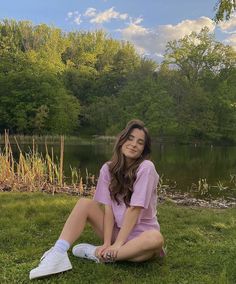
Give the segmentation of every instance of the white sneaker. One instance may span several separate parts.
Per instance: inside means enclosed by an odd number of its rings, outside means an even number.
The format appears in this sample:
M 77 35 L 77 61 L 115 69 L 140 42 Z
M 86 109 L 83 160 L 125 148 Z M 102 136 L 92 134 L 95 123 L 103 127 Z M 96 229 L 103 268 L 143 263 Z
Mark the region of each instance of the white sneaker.
M 72 251 L 73 255 L 78 257 L 87 259 L 95 261 L 97 263 L 99 263 L 100 262 L 98 258 L 95 255 L 95 251 L 97 247 L 96 246 L 85 243 L 81 243 L 73 247 Z
M 52 248 L 44 253 L 40 260 L 39 266 L 35 268 L 30 271 L 29 278 L 32 279 L 58 273 L 72 269 L 72 266 L 67 254 L 67 251 L 66 253 L 62 253 L 58 252 L 52 247 Z

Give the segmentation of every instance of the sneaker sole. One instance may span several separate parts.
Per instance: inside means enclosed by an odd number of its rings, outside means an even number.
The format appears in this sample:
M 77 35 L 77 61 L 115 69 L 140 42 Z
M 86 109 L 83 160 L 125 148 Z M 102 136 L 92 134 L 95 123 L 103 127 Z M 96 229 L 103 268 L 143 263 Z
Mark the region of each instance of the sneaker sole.
M 67 271 L 72 269 L 72 268 L 71 264 L 70 266 L 65 267 L 62 269 L 55 270 L 54 272 L 45 271 L 40 273 L 39 272 L 33 273 L 35 272 L 29 274 L 31 275 L 29 276 L 30 280 L 37 278 L 40 278 L 55 274 Z

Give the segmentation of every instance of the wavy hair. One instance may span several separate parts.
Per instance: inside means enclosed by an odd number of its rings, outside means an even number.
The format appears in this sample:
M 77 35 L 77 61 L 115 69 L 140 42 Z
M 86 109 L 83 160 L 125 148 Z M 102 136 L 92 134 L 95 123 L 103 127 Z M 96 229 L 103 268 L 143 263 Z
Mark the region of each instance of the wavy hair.
M 125 127 L 118 136 L 113 150 L 113 155 L 110 162 L 108 163 L 109 169 L 111 176 L 111 181 L 109 187 L 109 189 L 112 200 L 115 200 L 119 205 L 122 200 L 128 208 L 133 190 L 133 185 L 136 179 L 136 172 L 139 166 L 144 160 L 149 158 L 151 151 L 151 141 L 150 136 L 147 129 L 144 124 L 141 120 L 130 120 Z M 131 164 L 127 165 L 125 157 L 123 154 L 121 149 L 123 144 L 127 141 L 132 131 L 137 128 L 141 130 L 145 133 L 144 149 L 140 157 L 133 161 Z

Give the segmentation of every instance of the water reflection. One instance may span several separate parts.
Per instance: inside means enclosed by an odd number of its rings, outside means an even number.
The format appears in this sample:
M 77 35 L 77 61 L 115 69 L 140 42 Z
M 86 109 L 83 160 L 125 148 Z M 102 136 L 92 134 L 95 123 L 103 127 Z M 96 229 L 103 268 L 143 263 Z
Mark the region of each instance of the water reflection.
M 177 182 L 178 189 L 185 191 L 189 190 L 192 183 L 198 183 L 199 178 L 206 178 L 211 185 L 216 185 L 219 180 L 222 182 L 229 182 L 230 178 L 230 174 L 236 174 L 236 147 L 230 147 L 192 146 L 166 145 L 154 144 L 153 147 L 152 159 L 156 166 L 158 173 L 171 180 Z M 90 145 L 65 145 L 64 167 L 66 176 L 70 175 L 70 166 L 75 167 L 81 170 L 82 174 L 85 174 L 86 167 L 90 173 L 97 175 L 99 174 L 99 170 L 103 163 L 111 158 L 113 145 L 109 144 L 100 144 L 94 145 Z M 53 147 L 55 155 L 59 157 L 59 149 L 58 145 Z M 45 153 L 45 149 L 44 145 L 38 145 L 38 151 Z M 23 144 L 22 149 L 24 151 L 29 151 L 29 146 Z M 18 151 L 14 145 L 13 148 L 16 157 L 17 155 Z M 50 146 L 48 146 L 50 152 Z

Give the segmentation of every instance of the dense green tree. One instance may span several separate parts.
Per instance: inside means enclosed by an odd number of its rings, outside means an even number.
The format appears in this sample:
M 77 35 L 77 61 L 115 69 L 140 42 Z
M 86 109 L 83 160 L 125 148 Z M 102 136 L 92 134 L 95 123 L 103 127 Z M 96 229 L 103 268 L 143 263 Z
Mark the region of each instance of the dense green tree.
M 71 91 L 74 96 L 80 101 L 82 105 L 86 105 L 91 98 L 92 97 L 96 95 L 94 92 L 95 86 L 97 83 L 97 79 L 98 75 L 96 70 L 87 66 L 82 66 L 78 69 L 74 67 L 68 68 L 67 69 L 63 75 L 66 88 Z
M 131 43 L 118 41 L 111 38 L 103 31 L 63 33 L 60 29 L 43 24 L 34 26 L 31 22 L 8 20 L 0 21 L 0 132 L 7 128 L 16 133 L 63 133 L 114 134 L 125 125 L 128 120 L 136 117 L 144 120 L 154 136 L 170 136 L 179 137 L 180 141 L 201 140 L 236 141 L 236 89 L 235 85 L 236 79 L 236 53 L 233 48 L 216 41 L 213 35 L 205 28 L 199 33 L 194 33 L 179 40 L 168 42 L 164 63 L 159 65 L 151 59 L 140 57 Z
M 82 113 L 83 119 L 87 129 L 87 133 L 94 134 L 108 134 L 108 135 L 117 133 L 119 129 L 120 124 L 119 124 L 121 112 L 120 106 L 118 105 L 117 98 L 113 96 L 105 96 L 101 97 L 97 97 L 93 98 L 93 100 L 88 106 L 83 108 Z M 119 125 L 117 128 L 117 124 Z
M 221 74 L 216 82 L 215 79 L 215 87 L 212 91 L 213 97 L 212 105 L 214 109 L 215 113 L 215 118 L 217 129 L 216 135 L 222 140 L 236 141 L 236 133 L 235 129 L 236 123 L 236 69 L 234 69 L 225 76 L 225 74 Z
M 3 54 L 7 56 L 13 56 L 13 60 L 18 57 L 23 53 L 25 58 L 33 63 L 35 63 L 39 66 L 44 70 L 49 70 L 56 72 L 61 72 L 65 67 L 61 59 L 61 54 L 66 48 L 69 42 L 63 35 L 60 29 L 49 27 L 45 24 L 33 26 L 31 22 L 27 21 L 21 21 L 17 22 L 13 20 L 4 20 L 0 25 L 0 55 Z
M 6 75 L 0 75 L 0 128 L 2 132 L 5 127 L 16 133 L 26 133 L 30 134 L 35 133 L 70 133 L 78 126 L 79 104 L 77 100 L 68 93 L 58 78 L 53 73 L 43 73 L 37 74 L 28 69 L 20 72 L 11 72 Z
M 209 34 L 209 30 L 205 28 L 198 34 L 194 32 L 180 40 L 176 40 L 172 41 L 167 44 L 167 48 L 165 56 L 165 63 L 171 65 L 175 68 L 177 68 L 180 72 L 187 80 L 193 84 L 198 82 L 204 75 L 211 76 L 217 75 L 221 71 L 219 70 L 230 68 L 235 65 L 235 53 L 232 47 L 225 46 L 221 43 L 217 42 L 212 34 Z
M 166 135 L 172 133 L 175 129 L 176 125 L 173 114 L 173 105 L 172 100 L 165 90 L 161 90 L 153 78 L 147 78 L 141 81 L 133 80 L 129 81 L 123 89 L 119 92 L 118 96 L 112 96 L 96 97 L 88 107 L 84 109 L 85 116 L 90 127 L 94 125 L 96 128 L 92 130 L 98 133 L 114 134 L 125 125 L 127 121 L 135 117 L 144 120 L 149 127 L 152 133 L 156 135 Z
M 134 117 L 144 120 L 149 127 L 151 132 L 155 135 L 166 135 L 172 133 L 176 125 L 173 108 L 173 101 L 166 91 L 160 87 L 154 79 L 150 78 L 145 79 L 140 81 L 134 80 L 130 81 L 120 92 L 118 99 L 118 103 L 122 108 L 123 112 L 121 113 L 119 122 L 124 125 L 126 121 L 131 119 Z
M 234 91 L 232 84 L 227 83 L 227 91 L 220 91 L 226 84 L 224 80 L 228 80 L 229 74 L 233 73 L 235 78 L 235 72 L 236 54 L 232 47 L 225 46 L 221 43 L 217 42 L 207 29 L 203 29 L 199 34 L 194 33 L 179 40 L 168 43 L 165 61 L 162 65 L 159 73 L 163 80 L 168 78 L 169 86 L 166 86 L 169 93 L 173 96 L 175 103 L 175 113 L 178 121 L 180 133 L 182 133 L 186 136 L 193 137 L 200 139 L 221 139 L 221 137 L 226 137 L 222 128 L 219 127 L 225 119 L 224 129 L 234 128 L 234 111 L 231 106 L 235 100 Z M 168 69 L 168 65 L 174 69 Z

